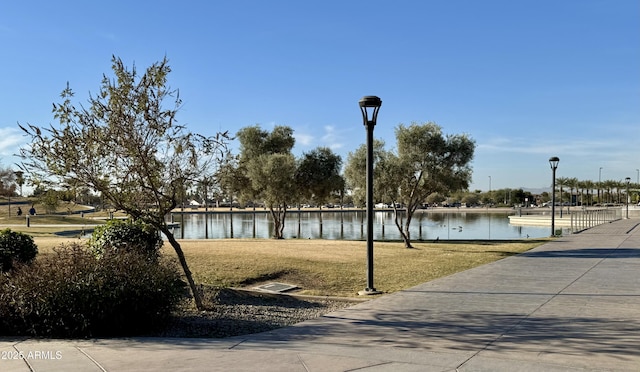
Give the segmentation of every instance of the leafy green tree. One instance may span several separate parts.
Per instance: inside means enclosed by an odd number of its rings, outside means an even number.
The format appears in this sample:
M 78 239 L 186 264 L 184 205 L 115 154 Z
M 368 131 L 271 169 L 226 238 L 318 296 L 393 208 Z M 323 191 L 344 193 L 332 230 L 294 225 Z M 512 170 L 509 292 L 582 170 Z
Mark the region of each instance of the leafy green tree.
M 16 189 L 16 182 L 17 176 L 15 172 L 11 169 L 7 167 L 0 167 L 0 195 L 12 197 L 15 193 Z
M 73 106 L 74 93 L 68 85 L 61 94 L 62 103 L 53 105 L 54 118 L 59 122 L 42 128 L 29 124 L 21 127 L 31 139 L 31 144 L 21 149 L 24 169 L 34 175 L 33 179 L 48 180 L 60 184 L 67 180 L 80 187 L 86 187 L 100 194 L 103 200 L 115 208 L 123 211 L 133 218 L 151 225 L 163 233 L 175 251 L 190 287 L 197 307 L 203 309 L 201 295 L 194 281 L 182 249 L 165 220 L 165 216 L 176 207 L 186 189 L 215 166 L 226 153 L 226 133 L 220 133 L 213 137 L 207 137 L 190 132 L 176 121 L 181 102 L 178 93 L 166 84 L 171 70 L 166 58 L 152 65 L 140 76 L 135 67 L 128 69 L 119 58 L 113 56 L 112 61 L 113 78 L 104 75 L 98 94 L 88 96 L 88 106 Z
M 225 198 L 233 200 L 237 199 L 243 204 L 257 200 L 258 198 L 252 187 L 249 187 L 250 181 L 247 175 L 246 163 L 241 165 L 237 156 L 231 156 L 226 159 L 217 172 L 216 177 L 218 181 L 218 188 L 216 198 L 218 200 Z
M 348 154 L 347 161 L 344 172 L 344 176 L 347 188 L 351 190 L 353 197 L 354 203 L 359 206 L 364 206 L 366 202 L 366 165 L 367 149 L 366 144 L 363 144 L 354 151 Z M 375 139 L 373 145 L 374 167 L 374 199 L 378 201 L 391 202 L 386 197 L 390 192 L 387 188 L 382 175 L 384 174 L 383 169 L 388 168 L 389 160 L 392 154 L 384 149 L 385 142 Z
M 439 204 L 445 201 L 446 197 L 438 192 L 434 192 L 432 193 L 426 197 L 425 201 L 430 205 Z
M 540 196 L 541 198 L 541 202 L 546 203 L 547 203 L 551 201 L 551 194 L 549 192 L 545 191 L 543 191 Z
M 461 201 L 467 205 L 467 206 L 471 206 L 476 205 L 480 202 L 479 194 L 475 193 L 466 193 L 463 197 Z
M 334 153 L 328 147 L 320 147 L 302 155 L 302 159 L 300 160 L 295 173 L 295 180 L 303 197 L 313 201 L 319 205 L 324 204 L 332 194 L 341 192 L 344 188 L 344 180 L 340 173 L 342 164 L 342 160 L 340 156 Z
M 294 179 L 296 168 L 295 158 L 291 153 L 295 141 L 292 128 L 284 126 L 277 126 L 270 132 L 263 130 L 258 125 L 242 128 L 237 134 L 240 144 L 240 153 L 237 163 L 223 167 L 227 173 L 225 184 L 229 185 L 240 194 L 262 200 L 270 212 L 274 227 L 274 238 L 282 240 L 288 205 L 298 199 L 298 190 Z
M 513 199 L 515 204 L 521 204 L 526 207 L 533 203 L 534 199 L 533 194 L 532 196 L 531 192 L 526 191 L 526 193 L 521 187 L 520 189 L 514 190 L 512 194 Z
M 394 204 L 395 222 L 401 234 L 406 247 L 411 249 L 410 225 L 414 213 L 427 196 L 435 192 L 445 194 L 459 190 L 467 189 L 471 178 L 471 172 L 470 163 L 473 158 L 475 142 L 466 135 L 446 135 L 442 133 L 441 127 L 433 123 L 427 123 L 421 124 L 413 123 L 408 126 L 400 125 L 396 128 L 397 154 L 399 170 L 395 170 L 396 177 L 389 179 L 390 186 L 398 190 L 398 196 Z M 403 205 L 406 209 L 406 219 L 399 218 L 397 204 Z
M 412 248 L 410 232 L 410 225 L 416 209 L 433 193 L 449 194 L 450 192 L 468 188 L 471 176 L 471 169 L 469 164 L 473 157 L 475 142 L 466 135 L 445 135 L 439 126 L 433 123 L 418 124 L 413 122 L 410 126 L 400 125 L 396 128 L 396 153 L 386 152 L 378 148 L 377 153 L 378 163 L 374 171 L 374 190 L 378 187 L 378 193 L 392 203 L 394 209 L 395 223 L 407 248 Z M 362 151 L 349 158 L 355 163 L 346 166 L 350 171 L 347 176 L 365 172 L 366 156 L 362 160 Z M 402 205 L 405 209 L 405 218 L 402 217 L 397 205 Z
M 47 214 L 51 214 L 56 212 L 60 204 L 60 198 L 61 192 L 51 189 L 49 189 L 38 197 L 39 202 L 43 205 Z
M 295 158 L 290 154 L 270 154 L 268 155 L 262 155 L 248 165 L 248 173 L 253 189 L 257 191 L 271 215 L 274 226 L 274 238 L 279 239 L 284 239 L 283 233 L 285 226 L 285 220 L 289 204 L 296 200 L 297 189 L 293 178 L 296 169 Z

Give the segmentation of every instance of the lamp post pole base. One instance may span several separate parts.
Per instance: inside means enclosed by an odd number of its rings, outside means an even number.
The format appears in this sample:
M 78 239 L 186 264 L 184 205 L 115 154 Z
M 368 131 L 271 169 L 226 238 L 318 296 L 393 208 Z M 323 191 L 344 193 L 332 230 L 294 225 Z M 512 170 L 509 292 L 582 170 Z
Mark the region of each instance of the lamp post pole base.
M 365 296 L 368 295 L 375 295 L 382 294 L 382 292 L 371 288 L 366 288 L 366 289 L 359 291 L 358 294 L 361 295 Z

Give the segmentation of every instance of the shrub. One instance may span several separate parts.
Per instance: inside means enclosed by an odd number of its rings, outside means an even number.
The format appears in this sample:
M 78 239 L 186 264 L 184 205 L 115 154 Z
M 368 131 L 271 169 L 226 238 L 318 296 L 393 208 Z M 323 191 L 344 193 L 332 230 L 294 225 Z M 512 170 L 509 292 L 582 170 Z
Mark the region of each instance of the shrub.
M 175 265 L 160 258 L 154 262 L 137 252 L 121 252 L 116 255 L 105 255 L 101 259 L 85 247 L 77 244 L 56 247 L 54 254 L 42 256 L 30 265 L 21 265 L 11 272 L 0 276 L 0 334 L 65 337 L 122 336 L 137 335 L 162 325 L 179 303 L 186 290 Z
M 110 220 L 105 225 L 99 226 L 95 229 L 89 242 L 90 247 L 99 257 L 110 253 L 129 252 L 137 252 L 153 259 L 157 258 L 159 250 L 162 246 L 163 242 L 161 237 L 155 228 L 140 221 L 135 222 L 119 220 Z
M 37 256 L 37 247 L 32 237 L 24 233 L 12 231 L 11 229 L 0 230 L 0 261 L 1 265 L 0 269 L 3 271 L 7 271 L 12 269 L 14 265 L 14 262 L 25 263 L 31 262 Z

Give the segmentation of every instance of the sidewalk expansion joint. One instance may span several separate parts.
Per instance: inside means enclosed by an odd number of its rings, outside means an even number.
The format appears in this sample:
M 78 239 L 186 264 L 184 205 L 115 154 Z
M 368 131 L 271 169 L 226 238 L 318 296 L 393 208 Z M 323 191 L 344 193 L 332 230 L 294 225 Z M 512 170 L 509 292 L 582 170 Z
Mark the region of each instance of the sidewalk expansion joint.
M 626 234 L 627 234 L 631 233 L 634 229 L 640 225 L 640 223 L 638 223 L 636 224 L 627 231 L 626 230 Z
M 32 365 L 29 363 L 28 358 L 21 358 L 27 366 L 27 367 L 29 370 L 29 371 L 33 372 L 35 371 Z M 16 350 L 19 354 L 20 352 L 20 351 L 17 347 L 18 343 L 12 346 L 14 350 Z
M 106 372 L 108 371 L 98 362 L 98 361 L 93 358 L 81 348 L 76 346 L 76 349 L 79 351 L 95 364 L 101 371 Z

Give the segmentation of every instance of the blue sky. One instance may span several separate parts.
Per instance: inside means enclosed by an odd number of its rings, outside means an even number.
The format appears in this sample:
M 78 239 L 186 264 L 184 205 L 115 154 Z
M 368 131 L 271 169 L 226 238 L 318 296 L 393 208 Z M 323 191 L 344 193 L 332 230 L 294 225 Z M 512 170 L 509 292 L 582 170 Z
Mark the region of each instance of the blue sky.
M 393 147 L 396 125 L 432 121 L 442 126 L 445 133 L 468 133 L 477 143 L 471 189 L 528 188 L 548 187 L 552 180 L 548 157 L 559 156 L 558 176 L 590 180 L 636 180 L 640 163 L 640 0 L 551 0 L 529 1 L 495 0 L 404 0 L 246 1 L 63 1 L 12 1 L 0 6 L 0 82 L 0 163 L 8 167 L 17 161 L 12 155 L 25 141 L 16 123 L 46 125 L 53 122 L 51 108 L 68 81 L 80 102 L 86 102 L 89 92 L 97 92 L 103 74 L 111 72 L 110 59 L 113 54 L 141 70 L 167 56 L 173 69 L 168 83 L 179 90 L 184 103 L 178 119 L 192 131 L 207 135 L 257 124 L 266 129 L 285 124 L 295 130 L 297 155 L 319 146 L 329 146 L 344 158 L 366 140 L 357 101 L 364 95 L 378 95 L 383 101 L 374 135 Z

